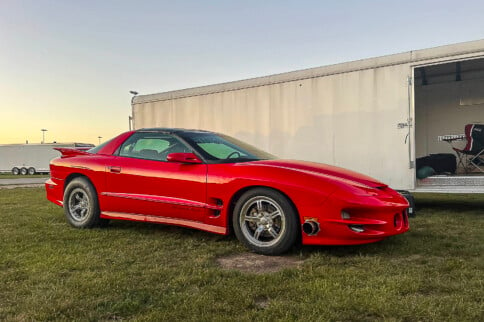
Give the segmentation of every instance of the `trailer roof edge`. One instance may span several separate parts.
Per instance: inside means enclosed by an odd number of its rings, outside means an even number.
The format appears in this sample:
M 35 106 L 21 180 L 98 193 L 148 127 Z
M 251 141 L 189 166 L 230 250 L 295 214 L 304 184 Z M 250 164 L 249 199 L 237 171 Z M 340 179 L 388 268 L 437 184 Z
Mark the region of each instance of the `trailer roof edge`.
M 133 105 L 188 97 L 230 91 L 294 81 L 356 71 L 417 62 L 447 57 L 457 56 L 484 51 L 484 39 L 459 43 L 418 50 L 364 59 L 336 64 L 293 71 L 253 78 L 210 85 L 190 88 L 159 93 L 135 96 L 133 99 Z

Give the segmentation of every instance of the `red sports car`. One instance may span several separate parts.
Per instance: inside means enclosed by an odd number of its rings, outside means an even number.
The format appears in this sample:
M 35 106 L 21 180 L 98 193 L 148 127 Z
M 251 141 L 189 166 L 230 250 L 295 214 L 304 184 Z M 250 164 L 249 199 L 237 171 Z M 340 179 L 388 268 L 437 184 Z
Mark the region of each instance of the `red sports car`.
M 286 252 L 299 238 L 304 245 L 348 245 L 374 242 L 408 231 L 408 201 L 386 185 L 366 176 L 337 167 L 311 162 L 278 159 L 272 155 L 226 135 L 200 130 L 155 128 L 126 132 L 88 151 L 59 148 L 63 156 L 51 161 L 51 177 L 45 184 L 48 199 L 58 205 L 63 206 L 67 220 L 73 227 L 86 228 L 105 225 L 109 219 L 119 219 L 178 225 L 226 235 L 233 230 L 238 239 L 250 249 L 261 254 L 274 255 Z

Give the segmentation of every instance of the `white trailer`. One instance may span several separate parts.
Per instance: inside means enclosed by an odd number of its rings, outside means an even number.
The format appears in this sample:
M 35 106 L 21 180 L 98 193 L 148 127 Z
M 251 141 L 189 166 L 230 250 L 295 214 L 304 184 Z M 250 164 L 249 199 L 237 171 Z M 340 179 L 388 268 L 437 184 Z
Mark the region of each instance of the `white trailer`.
M 246 141 L 281 157 L 316 161 L 348 168 L 374 177 L 397 189 L 427 192 L 484 192 L 484 177 L 480 173 L 432 176 L 424 180 L 416 179 L 415 158 L 435 153 L 454 153 L 447 142 L 438 140 L 438 136 L 463 133 L 467 123 L 484 123 L 484 40 L 475 41 L 303 70 L 245 80 L 162 93 L 136 96 L 132 101 L 133 128 L 164 127 L 197 128 L 225 133 Z
M 60 153 L 53 148 L 68 147 L 84 149 L 95 146 L 93 144 L 75 143 L 47 143 L 45 144 L 8 144 L 0 145 L 0 172 L 10 172 L 16 175 L 24 175 L 28 174 L 32 175 L 38 173 L 49 173 L 49 164 L 52 159 L 60 156 Z

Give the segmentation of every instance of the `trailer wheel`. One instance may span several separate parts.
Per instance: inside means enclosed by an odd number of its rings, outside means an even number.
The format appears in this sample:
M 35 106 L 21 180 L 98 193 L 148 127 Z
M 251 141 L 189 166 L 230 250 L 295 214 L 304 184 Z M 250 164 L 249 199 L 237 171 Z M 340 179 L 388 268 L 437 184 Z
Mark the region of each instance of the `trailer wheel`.
M 11 173 L 14 175 L 19 175 L 20 173 L 20 169 L 18 167 L 14 167 L 13 169 L 12 167 Z
M 28 173 L 28 172 L 27 168 L 23 167 L 20 169 L 20 174 L 23 175 L 27 175 Z
M 28 170 L 28 174 L 31 175 L 35 175 L 36 173 L 36 171 L 34 167 L 29 167 Z

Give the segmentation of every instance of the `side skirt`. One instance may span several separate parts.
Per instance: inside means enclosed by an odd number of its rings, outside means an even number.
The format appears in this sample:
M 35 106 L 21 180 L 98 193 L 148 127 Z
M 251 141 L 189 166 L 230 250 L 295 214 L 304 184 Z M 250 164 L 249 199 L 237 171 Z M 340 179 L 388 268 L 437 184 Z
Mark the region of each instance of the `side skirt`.
M 214 233 L 225 235 L 228 233 L 228 229 L 225 227 L 215 226 L 202 223 L 201 222 L 175 218 L 156 216 L 136 214 L 127 213 L 111 212 L 102 212 L 100 217 L 107 219 L 113 219 L 126 220 L 147 222 L 173 225 L 185 227 L 192 228 Z

